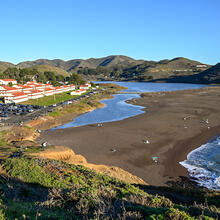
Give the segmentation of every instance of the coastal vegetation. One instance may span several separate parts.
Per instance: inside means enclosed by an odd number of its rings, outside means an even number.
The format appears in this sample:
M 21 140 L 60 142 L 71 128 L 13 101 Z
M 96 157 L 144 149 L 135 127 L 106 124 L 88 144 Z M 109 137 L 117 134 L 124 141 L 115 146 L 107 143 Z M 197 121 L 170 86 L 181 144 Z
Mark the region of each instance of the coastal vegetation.
M 1 161 L 1 174 L 0 178 L 1 194 L 1 202 L 0 209 L 1 219 L 97 219 L 172 219 L 216 219 L 220 216 L 219 203 L 205 192 L 200 191 L 200 193 L 207 201 L 203 200 L 192 203 L 184 200 L 176 202 L 174 198 L 169 198 L 152 193 L 148 193 L 147 187 L 141 190 L 141 186 L 137 186 L 123 182 L 105 175 L 99 174 L 82 166 L 76 166 L 61 161 L 35 158 L 24 156 L 19 158 L 8 158 Z M 179 197 L 186 198 L 185 194 L 186 190 L 179 189 Z M 177 191 L 173 193 L 173 197 L 178 195 Z M 163 191 L 170 189 L 164 187 Z

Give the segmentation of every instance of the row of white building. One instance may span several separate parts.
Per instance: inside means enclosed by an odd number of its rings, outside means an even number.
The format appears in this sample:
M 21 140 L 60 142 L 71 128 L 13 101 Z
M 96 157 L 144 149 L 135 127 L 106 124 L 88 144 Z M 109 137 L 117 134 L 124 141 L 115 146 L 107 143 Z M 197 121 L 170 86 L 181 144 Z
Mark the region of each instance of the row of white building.
M 41 98 L 45 96 L 49 96 L 65 92 L 71 91 L 70 94 L 73 95 L 80 95 L 86 91 L 92 85 L 89 83 L 84 84 L 86 85 L 80 85 L 79 89 L 77 90 L 76 91 L 76 86 L 73 84 L 54 87 L 50 84 L 49 83 L 45 84 L 36 82 L 27 82 L 26 84 L 22 85 L 23 84 L 18 84 L 16 80 L 12 79 L 0 79 L 0 96 L 5 98 L 4 99 L 4 103 L 17 103 L 24 102 L 30 99 L 34 99 Z M 7 85 L 11 82 L 14 85 L 12 86 Z

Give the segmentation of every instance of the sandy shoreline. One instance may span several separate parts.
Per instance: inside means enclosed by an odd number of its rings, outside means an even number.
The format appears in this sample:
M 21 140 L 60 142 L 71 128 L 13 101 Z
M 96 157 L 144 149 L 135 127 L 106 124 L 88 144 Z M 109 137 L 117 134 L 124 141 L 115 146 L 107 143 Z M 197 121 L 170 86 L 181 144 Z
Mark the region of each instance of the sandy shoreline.
M 163 185 L 170 180 L 174 180 L 180 176 L 188 176 L 187 170 L 178 163 L 185 160 L 188 153 L 194 149 L 199 147 L 215 136 L 220 134 L 220 87 L 211 87 L 196 90 L 192 90 L 169 92 L 151 93 L 145 94 L 139 99 L 135 99 L 129 102 L 137 105 L 146 106 L 146 113 L 130 118 L 121 121 L 106 123 L 101 127 L 93 125 L 84 126 L 76 128 L 69 128 L 44 132 L 38 140 L 43 141 L 45 140 L 54 145 L 63 145 L 72 148 L 76 153 L 84 156 L 89 163 L 109 165 L 119 167 L 141 178 L 150 184 L 157 185 Z M 159 156 L 159 163 L 155 164 L 152 159 L 152 156 Z M 148 145 L 142 141 L 147 139 L 151 142 Z M 209 124 L 202 123 L 208 118 Z M 112 148 L 116 149 L 116 153 L 111 151 Z

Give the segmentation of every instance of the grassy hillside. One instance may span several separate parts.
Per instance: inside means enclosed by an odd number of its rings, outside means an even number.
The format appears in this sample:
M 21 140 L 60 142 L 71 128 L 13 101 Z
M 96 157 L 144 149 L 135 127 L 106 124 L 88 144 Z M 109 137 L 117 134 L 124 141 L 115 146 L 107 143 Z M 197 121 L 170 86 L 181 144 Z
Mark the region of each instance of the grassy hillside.
M 196 75 L 195 78 L 198 80 L 196 81 L 201 81 L 207 83 L 220 83 L 220 63 L 219 63 L 214 66 Z
M 67 61 L 62 60 L 58 59 L 51 60 L 45 59 L 39 59 L 34 61 L 30 61 L 22 62 L 14 67 L 21 68 L 32 68 L 36 69 L 41 72 L 49 71 L 53 72 L 58 75 L 68 76 L 72 73 L 79 73 L 88 80 L 125 80 L 148 81 L 153 81 L 157 80 L 173 82 L 191 82 L 191 75 L 193 79 L 194 77 L 194 82 L 204 78 L 203 82 L 209 82 L 206 76 L 207 72 L 200 76 L 192 76 L 198 74 L 202 72 L 211 67 L 210 65 L 201 63 L 196 61 L 181 57 L 175 58 L 171 60 L 152 61 L 136 60 L 126 56 L 116 55 L 109 56 L 101 58 L 79 59 L 74 59 Z M 8 65 L 14 65 L 8 63 L 2 62 L 0 65 L 0 71 L 5 69 Z M 213 77 L 209 77 L 210 80 L 214 79 L 214 75 Z
M 128 78 L 133 78 L 139 80 L 145 80 L 145 81 L 162 78 L 168 78 L 171 76 L 176 75 L 174 76 L 183 75 L 192 75 L 196 73 L 200 72 L 210 67 L 210 65 L 206 65 L 205 67 L 200 67 L 196 66 L 202 64 L 199 62 L 180 57 L 181 58 L 177 58 L 170 60 L 162 60 L 158 62 L 145 62 L 139 65 L 134 66 L 124 71 L 121 77 Z
M 192 83 L 211 84 L 219 84 L 220 82 L 220 63 L 217 64 L 199 73 L 196 73 L 192 75 L 174 75 L 167 78 L 165 77 L 155 80 L 156 81 L 160 80 L 162 81 L 174 83 L 180 83 L 178 82 L 187 83 Z
M 70 75 L 71 74 L 66 71 L 60 68 L 52 66 L 46 65 L 37 65 L 33 67 L 32 68 L 36 69 L 40 72 L 42 73 L 48 71 L 53 72 L 57 75 L 61 75 L 65 77 Z
M 98 174 L 82 166 L 71 165 L 64 162 L 53 160 L 48 160 L 27 157 L 11 158 L 1 161 L 1 171 L 0 182 L 1 192 L 0 219 L 93 219 L 168 219 L 172 220 L 183 219 L 202 219 L 206 220 L 211 219 L 216 219 L 220 217 L 220 205 L 219 194 L 196 190 L 192 191 L 184 189 L 168 189 L 170 188 L 157 189 L 157 192 L 171 192 L 172 195 L 170 199 L 163 196 L 155 195 L 156 191 L 149 188 L 135 186 L 104 175 Z M 191 203 L 186 199 L 194 197 L 195 203 Z M 175 195 L 178 201 L 175 201 Z
M 8 67 L 14 67 L 15 65 L 11 63 L 7 62 L 0 61 L 0 73 L 4 72 Z

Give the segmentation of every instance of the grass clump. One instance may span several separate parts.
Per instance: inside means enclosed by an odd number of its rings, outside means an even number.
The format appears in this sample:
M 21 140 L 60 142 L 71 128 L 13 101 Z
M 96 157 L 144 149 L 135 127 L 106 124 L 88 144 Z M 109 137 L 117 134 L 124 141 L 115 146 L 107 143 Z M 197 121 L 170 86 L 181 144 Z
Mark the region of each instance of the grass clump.
M 5 137 L 7 132 L 5 131 L 1 131 L 0 134 L 0 146 L 2 147 L 6 147 L 8 145 L 7 141 Z
M 62 188 L 66 186 L 65 182 L 61 181 L 63 180 L 58 178 L 57 177 L 56 175 L 52 173 L 48 173 L 46 169 L 38 164 L 37 160 L 33 160 L 27 159 L 24 157 L 22 158 L 10 158 L 6 160 L 4 164 L 4 168 L 8 173 L 11 177 L 16 177 L 23 181 L 27 183 L 36 183 L 41 185 L 45 187 L 62 187 Z

